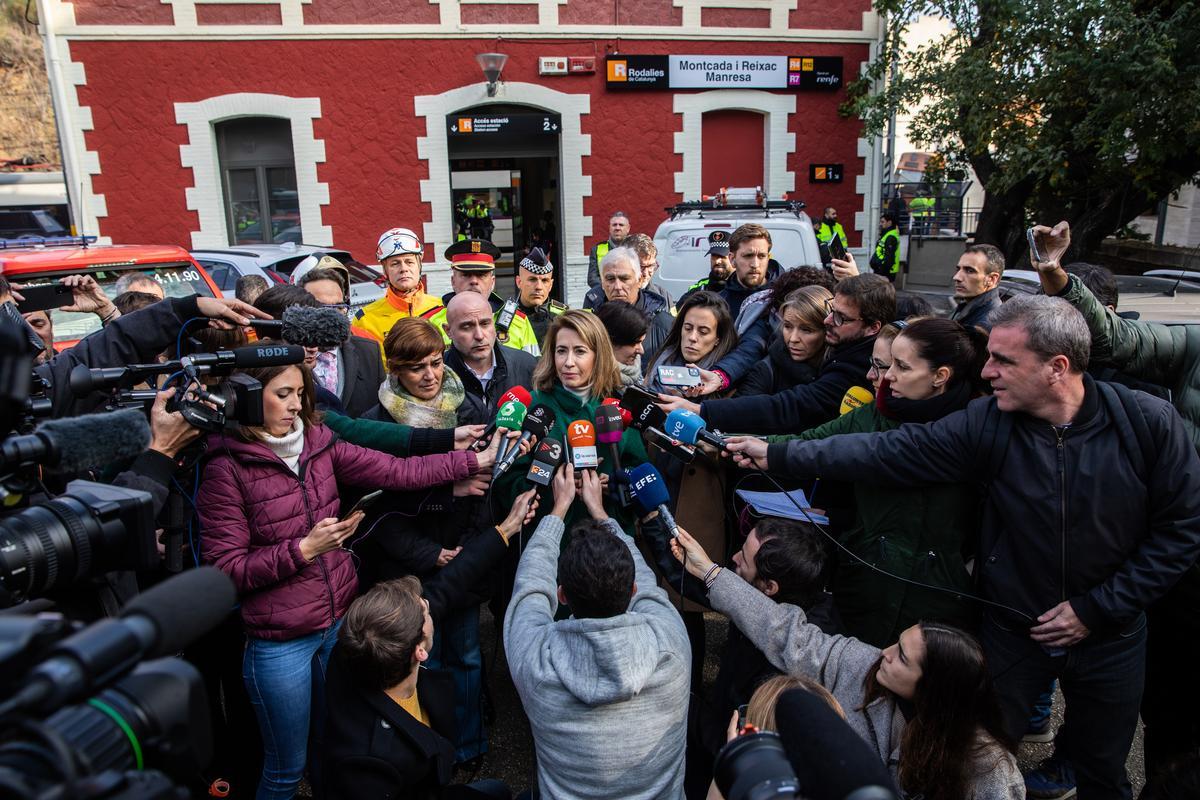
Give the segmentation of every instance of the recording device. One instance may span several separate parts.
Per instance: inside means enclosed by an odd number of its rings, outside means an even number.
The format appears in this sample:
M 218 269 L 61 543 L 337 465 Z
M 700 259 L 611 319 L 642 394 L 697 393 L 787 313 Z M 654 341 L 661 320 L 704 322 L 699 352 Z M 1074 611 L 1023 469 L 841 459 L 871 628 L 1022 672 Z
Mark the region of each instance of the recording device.
M 284 309 L 281 320 L 265 320 L 251 319 L 250 326 L 260 338 L 278 339 L 293 345 L 323 349 L 333 349 L 345 343 L 350 337 L 350 322 L 347 316 L 337 309 L 328 307 L 312 307 L 296 305 Z
M 834 234 L 827 246 L 831 257 L 842 262 L 847 260 L 847 251 L 838 235 Z
M 620 399 L 610 397 L 601 401 L 601 405 L 606 406 L 614 406 L 620 413 L 622 418 L 623 428 L 628 429 L 632 421 L 632 413 L 627 409 L 622 407 Z
M 526 477 L 531 482 L 544 487 L 551 483 L 555 472 L 563 461 L 564 452 L 562 444 L 557 439 L 547 438 L 539 442 L 534 451 L 531 465 Z
M 358 511 L 364 511 L 380 498 L 383 494 L 383 490 L 376 490 L 361 497 L 341 518 L 342 522 Z
M 8 437 L 0 445 L 0 475 L 23 466 L 39 464 L 64 473 L 82 472 L 136 456 L 146 449 L 151 440 L 150 426 L 144 415 L 132 410 L 108 414 L 63 418 L 43 422 L 29 435 Z
M 686 367 L 659 365 L 657 371 L 659 382 L 666 386 L 688 388 L 698 386 L 701 381 L 700 369 L 693 367 Z
M 231 580 L 214 568 L 202 568 L 167 580 L 129 603 L 117 619 L 106 619 L 78 630 L 58 615 L 0 616 L 0 695 L 9 698 L 0 707 L 0 775 L 6 797 L 134 798 L 187 796 L 174 782 L 194 785 L 212 756 L 211 722 L 202 678 L 193 666 L 179 659 L 159 657 L 175 653 L 218 624 L 230 611 L 236 598 Z
M 675 409 L 666 416 L 664 431 L 668 436 L 690 445 L 694 445 L 698 442 L 704 442 L 723 450 L 727 449 L 727 444 L 725 438 L 706 429 L 704 420 L 698 415 L 684 409 Z
M 515 386 L 504 393 L 497 402 L 497 409 L 501 408 L 508 401 L 518 401 L 527 408 L 532 402 L 531 395 L 525 387 Z M 469 447 L 476 452 L 480 452 L 486 449 L 491 437 L 499 426 L 494 418 L 476 441 Z
M 532 438 L 536 436 L 539 440 L 546 437 L 556 421 L 554 411 L 544 404 L 538 404 L 529 411 L 522 424 L 520 437 L 503 458 L 497 461 L 495 474 L 496 478 L 503 475 L 513 464 L 519 456 L 521 447 Z
M 849 387 L 844 395 L 840 405 L 839 413 L 844 414 L 871 403 L 874 401 L 874 396 L 870 389 L 863 386 L 856 385 Z
M 304 351 L 302 346 L 264 343 L 211 353 L 196 353 L 179 360 L 130 365 L 123 367 L 101 368 L 89 368 L 81 364 L 72 369 L 68 382 L 73 393 L 82 397 L 94 391 L 105 391 L 117 386 L 131 386 L 156 375 L 180 372 L 189 367 L 200 373 L 222 375 L 239 368 L 253 368 L 299 364 L 304 361 Z
M 596 438 L 598 444 L 608 446 L 617 501 L 624 508 L 628 508 L 630 501 L 629 491 L 623 479 L 625 473 L 621 463 L 619 447 L 625 428 L 623 409 L 606 401 L 597 408 L 595 415 Z
M 1027 239 L 1029 246 L 1032 260 L 1035 264 L 1044 262 L 1046 259 L 1040 248 L 1034 227 L 1029 227 L 1026 232 Z
M 668 507 L 670 499 L 666 484 L 658 470 L 652 464 L 644 463 L 627 471 L 633 501 L 643 517 L 657 511 L 673 538 L 677 537 L 679 532 L 678 526 Z
M 570 423 L 567 428 L 567 442 L 570 448 L 573 467 L 578 470 L 587 469 L 595 470 L 599 464 L 596 442 L 595 426 L 589 421 L 581 419 Z
M 507 300 L 497 315 L 495 321 L 495 328 L 501 333 L 507 333 L 514 319 L 518 309 L 517 299 L 514 297 Z
M 761 798 L 790 798 L 803 796 L 807 800 L 897 800 L 899 795 L 885 765 L 858 734 L 819 696 L 803 689 L 793 689 L 781 694 L 775 710 L 777 733 L 760 732 L 738 735 L 721 749 L 714 765 L 714 776 L 717 786 L 726 800 L 757 800 Z
M 690 463 L 695 457 L 695 450 L 663 432 L 662 428 L 666 421 L 666 415 L 656 404 L 658 398 L 643 391 L 634 392 L 635 387 L 630 387 L 621 401 L 621 407 L 631 413 L 631 426 L 640 431 L 646 440 L 683 463 Z
M 748 704 L 742 704 L 737 707 L 737 719 L 736 726 L 738 730 L 744 729 L 747 724 L 747 716 Z
M 17 303 L 18 310 L 23 314 L 39 311 L 46 311 L 73 304 L 73 293 L 70 287 L 65 286 L 60 282 L 56 282 L 33 286 L 25 286 L 19 293 L 25 298 Z
M 527 415 L 527 407 L 519 401 L 511 400 L 501 405 L 495 419 L 497 429 L 502 427 L 509 431 L 520 430 Z M 502 440 L 497 453 L 497 461 L 502 460 L 507 453 L 508 442 Z

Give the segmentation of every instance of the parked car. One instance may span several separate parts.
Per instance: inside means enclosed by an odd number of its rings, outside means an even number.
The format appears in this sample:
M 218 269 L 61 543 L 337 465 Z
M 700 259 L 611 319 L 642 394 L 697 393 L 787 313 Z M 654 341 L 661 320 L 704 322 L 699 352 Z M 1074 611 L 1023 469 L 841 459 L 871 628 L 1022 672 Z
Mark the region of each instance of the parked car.
M 11 239 L 53 237 L 69 235 L 67 229 L 48 210 L 38 209 L 0 208 L 0 238 Z
M 167 298 L 197 294 L 210 297 L 221 297 L 221 292 L 208 274 L 183 248 L 170 245 L 95 245 L 90 237 L 61 237 L 50 239 L 0 239 L 0 273 L 11 282 L 26 285 L 43 285 L 73 274 L 86 274 L 94 278 L 110 298 L 117 295 L 116 282 L 125 273 L 135 271 L 147 274 L 161 285 Z M 101 327 L 95 314 L 66 312 L 51 310 L 56 348 L 65 349 Z
M 1135 312 L 1139 319 L 1167 324 L 1200 322 L 1200 283 L 1189 281 L 1186 276 L 1181 280 L 1177 271 L 1171 271 L 1170 276 L 1154 275 L 1114 275 L 1119 293 L 1119 312 Z M 1006 269 L 999 286 L 1002 299 L 1007 300 L 1014 296 L 1022 294 L 1037 294 L 1041 292 L 1040 281 L 1035 271 Z
M 347 250 L 310 245 L 284 243 L 282 244 L 236 245 L 226 249 L 207 249 L 191 251 L 192 256 L 207 269 L 223 292 L 232 296 L 238 278 L 247 275 L 260 275 L 272 284 L 289 282 L 295 269 L 310 258 L 315 260 L 325 255 L 331 256 L 346 266 L 350 276 L 350 304 L 355 307 L 363 306 L 383 296 L 385 292 L 381 270 L 356 261 Z
M 771 257 L 787 269 L 805 265 L 820 266 L 822 262 L 811 220 L 803 210 L 804 204 L 798 201 L 767 201 L 758 190 L 728 189 L 712 200 L 681 203 L 668 209 L 668 219 L 660 224 L 654 236 L 660 266 L 655 278 L 673 297 L 680 297 L 697 281 L 709 274 L 708 237 L 714 230 L 725 230 L 731 233 L 742 224 L 753 222 L 767 227 L 772 239 Z

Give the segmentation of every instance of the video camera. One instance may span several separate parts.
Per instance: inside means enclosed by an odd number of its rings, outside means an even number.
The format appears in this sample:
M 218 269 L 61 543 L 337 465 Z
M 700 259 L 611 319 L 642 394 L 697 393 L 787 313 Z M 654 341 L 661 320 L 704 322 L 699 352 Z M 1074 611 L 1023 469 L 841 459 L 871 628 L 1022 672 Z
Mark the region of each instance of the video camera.
M 216 433 L 240 425 L 255 426 L 263 424 L 262 384 L 245 373 L 230 374 L 237 369 L 298 364 L 304 360 L 304 348 L 292 345 L 266 343 L 211 353 L 193 353 L 177 360 L 106 368 L 92 368 L 78 364 L 69 375 L 70 387 L 77 396 L 84 397 L 96 391 L 110 392 L 108 408 L 146 407 L 154 401 L 157 392 L 152 389 L 133 389 L 135 385 L 164 374 L 169 375 L 166 384 L 179 377 L 180 385 L 170 410 L 179 411 L 190 424 L 199 429 Z
M 54 614 L 0 616 L 0 795 L 36 798 L 128 798 L 189 797 L 189 792 L 175 784 L 201 785 L 200 776 L 212 756 L 211 722 L 202 677 L 191 664 L 170 656 L 221 622 L 236 601 L 232 583 L 221 571 L 203 567 L 169 579 L 131 601 L 119 615 L 81 628 Z

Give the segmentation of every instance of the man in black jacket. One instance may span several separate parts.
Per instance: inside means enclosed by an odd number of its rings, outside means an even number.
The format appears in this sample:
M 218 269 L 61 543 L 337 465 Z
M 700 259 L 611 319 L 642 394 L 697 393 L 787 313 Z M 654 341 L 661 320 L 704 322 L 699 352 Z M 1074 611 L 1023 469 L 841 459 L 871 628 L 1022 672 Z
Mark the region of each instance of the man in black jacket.
M 498 344 L 492 311 L 487 299 L 474 292 L 464 292 L 453 297 L 448 304 L 444 331 L 452 342 L 445 355 L 445 364 L 456 373 L 463 383 L 465 396 L 458 413 L 460 424 L 487 424 L 495 416 L 499 398 L 513 386 L 532 387 L 532 374 L 538 360 L 528 353 Z
M 1080 797 L 1130 797 L 1130 786 L 1124 766 L 1136 727 L 1143 686 L 1146 639 L 1145 607 L 1164 595 L 1200 555 L 1200 462 L 1177 412 L 1167 402 L 1086 376 L 1091 338 L 1082 316 L 1061 299 L 1031 295 L 1011 300 L 995 312 L 983 377 L 991 382 L 995 396 L 976 400 L 964 410 L 927 425 L 907 425 L 888 433 L 847 435 L 820 442 L 792 442 L 778 445 L 737 437 L 729 445 L 739 463 L 842 480 L 868 473 L 883 484 L 906 485 L 983 480 L 988 485 L 977 564 L 978 586 L 987 607 L 980 637 L 1012 737 L 1020 739 L 1036 696 L 1058 676 L 1069 712 L 1058 737 L 1058 752 L 1075 764 Z
M 474 600 L 461 587 L 477 584 L 505 554 L 507 544 L 536 511 L 536 489 L 518 497 L 505 521 L 475 538 L 448 566 L 422 584 L 411 576 L 381 583 L 356 600 L 347 612 L 331 658 L 325 689 L 327 711 L 323 745 L 314 749 L 314 788 L 316 796 L 327 800 L 402 797 L 419 800 L 511 797 L 506 785 L 489 779 L 465 786 L 449 786 L 455 760 L 453 743 L 457 736 L 455 685 L 450 673 L 424 668 L 433 648 L 434 625 L 454 609 L 468 606 Z
M 1001 305 L 998 286 L 1005 267 L 1005 257 L 998 247 L 987 244 L 978 244 L 967 248 L 958 261 L 953 278 L 953 293 L 956 305 L 950 316 L 965 327 L 978 326 L 990 331 L 989 314 Z
M 757 433 L 797 433 L 837 417 L 843 397 L 850 387 L 864 385 L 875 337 L 883 325 L 892 320 L 895 314 L 895 292 L 891 283 L 877 275 L 860 275 L 843 280 L 838 284 L 825 321 L 825 337 L 830 350 L 816 380 L 773 395 L 761 395 L 712 400 L 697 404 L 682 398 L 660 395 L 663 409 L 685 408 L 701 415 L 711 429 Z

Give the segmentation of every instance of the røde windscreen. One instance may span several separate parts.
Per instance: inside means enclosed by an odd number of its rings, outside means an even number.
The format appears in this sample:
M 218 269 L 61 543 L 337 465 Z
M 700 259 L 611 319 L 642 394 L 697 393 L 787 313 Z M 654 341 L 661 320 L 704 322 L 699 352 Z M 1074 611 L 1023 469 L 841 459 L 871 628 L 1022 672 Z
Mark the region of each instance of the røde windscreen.
M 173 655 L 220 623 L 229 613 L 236 601 L 234 586 L 226 575 L 213 567 L 202 567 L 184 572 L 152 588 L 132 600 L 117 619 L 104 619 L 59 642 L 49 656 L 30 671 L 21 690 L 9 701 L 3 704 L 3 710 L 32 709 L 45 713 L 82 698 L 117 679 L 134 668 L 140 661 Z
M 548 486 L 553 479 L 554 473 L 563 461 L 564 451 L 562 443 L 555 439 L 547 438 L 539 442 L 534 451 L 530 468 L 527 474 L 527 480 L 541 486 Z
M 284 309 L 281 320 L 251 320 L 250 325 L 260 337 L 278 339 L 297 346 L 328 349 L 340 346 L 347 341 L 350 335 L 350 323 L 348 317 L 338 309 L 326 307 L 312 307 L 296 305 Z
M 669 509 L 670 497 L 665 483 L 659 471 L 652 464 L 644 463 L 627 471 L 632 497 L 642 516 L 658 511 L 664 524 L 673 537 L 678 535 L 678 526 Z
M 304 348 L 296 345 L 272 344 L 259 344 L 211 353 L 194 353 L 181 360 L 129 365 L 125 367 L 101 368 L 90 369 L 81 364 L 74 367 L 70 373 L 69 384 L 73 393 L 80 396 L 99 390 L 104 391 L 125 381 L 136 382 L 152 375 L 172 373 L 182 370 L 186 366 L 220 369 L 251 368 L 299 364 L 304 361 Z
M 527 409 L 533 400 L 529 392 L 525 387 L 514 386 L 504 393 L 497 402 L 497 409 L 502 408 L 508 401 L 515 401 L 520 403 Z M 476 439 L 470 448 L 478 452 L 484 450 L 499 425 L 494 417 L 480 437 Z
M 544 404 L 538 404 L 529 411 L 521 427 L 521 435 L 517 441 L 501 460 L 497 460 L 495 475 L 497 477 L 504 474 L 513 464 L 519 456 L 521 447 L 532 437 L 536 437 L 540 440 L 546 437 L 550 428 L 554 425 L 555 417 L 554 411 Z
M 571 451 L 572 464 L 575 469 L 596 469 L 598 465 L 598 455 L 596 445 L 595 427 L 591 421 L 580 419 L 571 422 L 567 427 L 567 441 Z
M 6 438 L 0 446 L 0 473 L 25 464 L 40 464 L 64 473 L 76 473 L 135 457 L 145 450 L 151 441 L 151 430 L 145 415 L 134 408 L 111 413 L 87 415 L 46 421 L 39 425 L 31 434 Z

